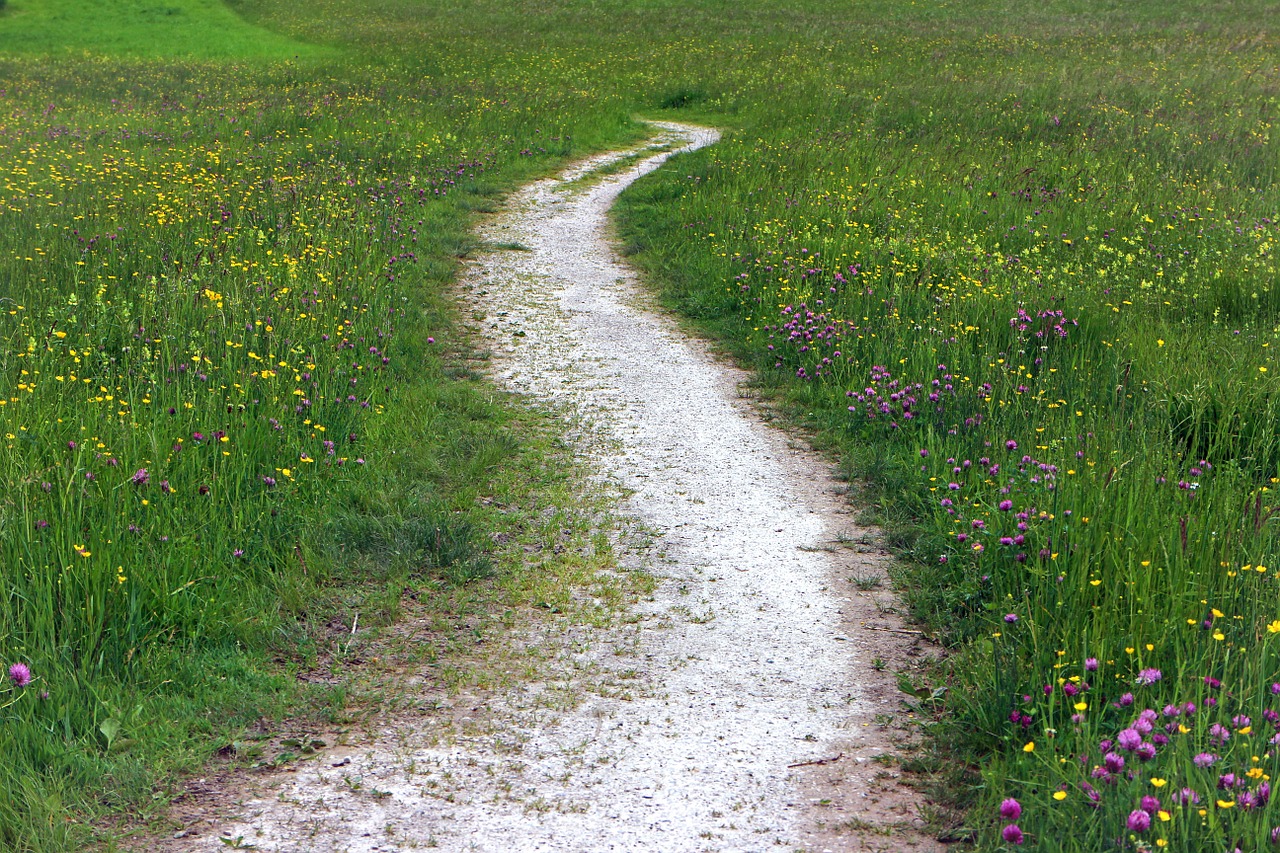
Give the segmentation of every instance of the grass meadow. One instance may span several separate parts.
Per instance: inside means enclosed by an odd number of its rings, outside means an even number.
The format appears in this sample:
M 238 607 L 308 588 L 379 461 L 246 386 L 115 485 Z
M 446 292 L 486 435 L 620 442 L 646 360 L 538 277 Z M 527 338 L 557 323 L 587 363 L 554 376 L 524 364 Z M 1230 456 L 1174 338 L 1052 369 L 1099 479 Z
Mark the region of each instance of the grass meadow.
M 639 117 L 687 118 L 724 127 L 726 139 L 633 186 L 618 211 L 623 243 L 670 307 L 725 344 L 864 487 L 899 552 L 910 606 L 952 649 L 928 688 L 947 688 L 921 718 L 932 748 L 913 763 L 960 819 L 945 828 L 977 849 L 1259 851 L 1280 839 L 1270 784 L 1280 765 L 1280 561 L 1276 541 L 1280 456 L 1277 108 L 1280 104 L 1280 8 L 1273 2 L 888 2 L 413 2 L 166 1 L 166 5 L 10 0 L 0 10 L 0 470 L 0 654 L 10 675 L 0 699 L 0 848 L 66 851 L 161 809 L 178 779 L 250 726 L 308 706 L 343 713 L 343 687 L 306 686 L 292 676 L 322 655 L 326 624 L 357 609 L 390 622 L 406 590 L 440 611 L 518 600 L 557 568 L 505 559 L 488 534 L 537 519 L 495 504 L 538 505 L 557 484 L 554 441 L 474 374 L 466 307 L 446 287 L 469 249 L 468 225 L 507 189 L 579 155 L 643 136 Z

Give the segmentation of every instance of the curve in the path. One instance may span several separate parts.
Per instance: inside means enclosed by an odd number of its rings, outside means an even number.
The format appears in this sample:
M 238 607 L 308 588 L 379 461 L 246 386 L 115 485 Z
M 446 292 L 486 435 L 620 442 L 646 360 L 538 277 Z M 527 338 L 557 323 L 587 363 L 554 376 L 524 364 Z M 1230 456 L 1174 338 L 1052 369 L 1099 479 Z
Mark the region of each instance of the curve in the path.
M 245 803 L 241 820 L 222 829 L 266 850 L 395 850 L 432 845 L 446 850 L 521 851 L 712 851 L 916 849 L 908 801 L 871 759 L 893 746 L 871 720 L 878 711 L 896 711 L 892 689 L 857 682 L 872 671 L 868 647 L 851 629 L 878 612 L 840 584 L 835 543 L 859 536 L 818 461 L 760 422 L 738 391 L 743 376 L 706 353 L 668 320 L 643 308 L 631 273 L 609 245 L 608 211 L 622 189 L 672 156 L 716 141 L 714 130 L 667 124 L 647 157 L 599 180 L 575 181 L 634 152 L 603 155 L 523 190 L 483 232 L 494 244 L 520 244 L 530 251 L 494 251 L 471 268 L 463 287 L 486 309 L 499 380 L 515 389 L 564 408 L 578 423 L 581 451 L 629 494 L 623 511 L 657 533 L 647 567 L 663 578 L 654 597 L 613 628 L 580 631 L 566 643 L 566 664 L 594 678 L 627 669 L 627 690 L 588 691 L 574 709 L 556 708 L 531 684 L 473 708 L 476 722 L 443 746 L 428 733 L 399 731 L 349 755 L 350 765 L 301 768 L 271 794 Z M 792 766 L 842 754 L 838 776 L 804 777 Z M 865 830 L 864 820 L 890 828 L 866 834 L 836 832 L 835 817 Z

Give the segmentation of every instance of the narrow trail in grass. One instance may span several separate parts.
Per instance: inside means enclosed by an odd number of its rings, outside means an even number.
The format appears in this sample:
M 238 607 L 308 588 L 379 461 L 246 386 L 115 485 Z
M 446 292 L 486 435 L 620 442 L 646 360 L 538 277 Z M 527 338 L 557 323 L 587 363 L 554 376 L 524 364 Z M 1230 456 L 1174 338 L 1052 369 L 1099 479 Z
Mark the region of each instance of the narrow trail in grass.
M 666 123 L 649 147 L 602 155 L 521 191 L 482 233 L 494 248 L 471 267 L 462 285 L 495 350 L 494 371 L 500 383 L 565 411 L 572 438 L 608 484 L 627 495 L 621 510 L 646 532 L 646 546 L 620 544 L 623 567 L 651 571 L 659 580 L 653 596 L 602 628 L 547 621 L 529 647 L 558 650 L 540 682 L 520 684 L 491 696 L 454 698 L 447 711 L 390 721 L 373 743 L 357 744 L 283 774 L 242 805 L 238 818 L 205 835 L 192 849 L 220 849 L 219 835 L 242 838 L 263 850 L 395 850 L 432 845 L 451 851 L 592 851 L 933 850 L 892 760 L 904 731 L 884 722 L 903 713 L 893 674 L 923 652 L 919 639 L 900 622 L 883 578 L 888 558 L 872 531 L 858 527 L 823 461 L 766 424 L 740 389 L 747 376 L 713 357 L 666 318 L 652 312 L 608 240 L 608 211 L 622 189 L 676 152 L 710 144 L 719 137 L 714 130 Z

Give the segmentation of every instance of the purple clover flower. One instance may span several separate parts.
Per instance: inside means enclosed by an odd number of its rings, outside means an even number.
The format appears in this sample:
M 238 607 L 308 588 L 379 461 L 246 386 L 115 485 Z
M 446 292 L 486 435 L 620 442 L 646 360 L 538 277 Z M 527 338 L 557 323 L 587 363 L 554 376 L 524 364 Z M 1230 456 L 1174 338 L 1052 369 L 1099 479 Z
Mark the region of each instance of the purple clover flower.
M 1136 730 L 1132 728 L 1126 728 L 1120 732 L 1117 738 L 1117 744 L 1123 749 L 1131 752 L 1137 749 L 1142 742 L 1142 735 Z
M 1148 686 L 1154 684 L 1162 679 L 1162 674 L 1159 669 L 1151 668 L 1145 668 L 1140 671 L 1135 679 L 1135 683 L 1139 686 Z
M 16 687 L 21 688 L 25 687 L 31 682 L 32 676 L 29 668 L 26 664 L 19 662 L 10 666 L 8 673 L 10 679 Z

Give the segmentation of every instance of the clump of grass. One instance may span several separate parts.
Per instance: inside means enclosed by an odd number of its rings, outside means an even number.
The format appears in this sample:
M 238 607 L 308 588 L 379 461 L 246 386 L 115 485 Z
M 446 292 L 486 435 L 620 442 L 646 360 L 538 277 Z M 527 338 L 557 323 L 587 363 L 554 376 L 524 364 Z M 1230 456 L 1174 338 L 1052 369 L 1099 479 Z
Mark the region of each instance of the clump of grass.
M 698 87 L 683 86 L 662 94 L 659 99 L 658 105 L 661 110 L 672 110 L 695 106 L 707 100 L 708 96 L 706 91 Z

